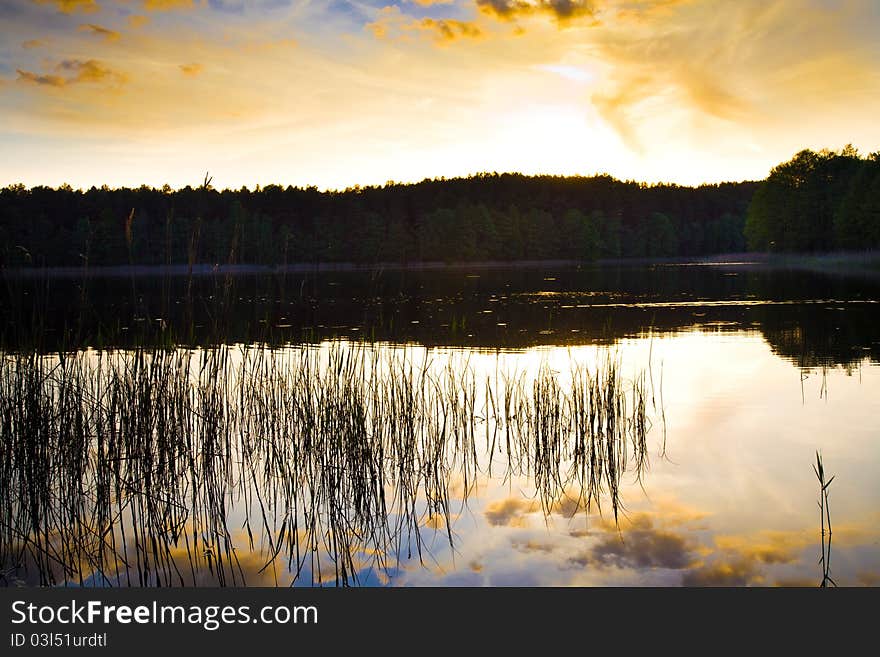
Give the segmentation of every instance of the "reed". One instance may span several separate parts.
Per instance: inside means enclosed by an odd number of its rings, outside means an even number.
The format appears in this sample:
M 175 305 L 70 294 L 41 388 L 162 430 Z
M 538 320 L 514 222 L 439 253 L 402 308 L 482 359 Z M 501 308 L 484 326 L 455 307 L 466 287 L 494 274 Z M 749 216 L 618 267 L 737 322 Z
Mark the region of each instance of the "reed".
M 616 520 L 621 509 L 620 484 L 625 471 L 639 478 L 648 466 L 645 375 L 626 380 L 613 353 L 593 368 L 573 362 L 567 376 L 543 366 L 532 381 L 522 372 L 499 372 L 480 384 L 468 359 L 451 357 L 444 362 L 429 350 L 364 343 L 335 342 L 324 345 L 300 344 L 279 349 L 259 344 L 196 349 L 144 347 L 123 351 L 84 350 L 46 356 L 34 351 L 3 354 L 0 360 L 0 498 L 5 499 L 0 520 L 0 574 L 39 584 L 162 586 L 249 584 L 243 559 L 259 558 L 259 574 L 276 582 L 351 585 L 366 572 L 388 572 L 410 558 L 431 558 L 422 536 L 429 518 L 445 529 L 445 541 L 455 543 L 453 501 L 465 502 L 480 478 L 493 467 L 504 467 L 504 478 L 530 476 L 547 514 L 561 495 L 575 491 L 586 510 L 609 504 Z
M 819 562 L 822 569 L 822 579 L 819 586 L 823 588 L 831 586 L 837 586 L 830 574 L 831 549 L 832 545 L 832 532 L 828 490 L 835 476 L 826 481 L 821 454 L 817 450 L 816 455 L 816 463 L 813 468 L 820 485 L 819 498 L 821 552 Z

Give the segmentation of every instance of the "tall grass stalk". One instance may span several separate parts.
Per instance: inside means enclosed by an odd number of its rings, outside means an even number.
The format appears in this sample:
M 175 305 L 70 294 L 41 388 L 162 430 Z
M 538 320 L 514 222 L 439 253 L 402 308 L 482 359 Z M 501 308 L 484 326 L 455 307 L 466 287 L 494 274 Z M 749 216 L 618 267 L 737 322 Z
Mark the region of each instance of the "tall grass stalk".
M 34 351 L 1 354 L 0 363 L 0 498 L 5 499 L 0 520 L 0 573 L 34 583 L 126 586 L 245 585 L 256 571 L 263 582 L 356 584 L 364 572 L 387 572 L 410 558 L 427 558 L 423 534 L 430 519 L 453 544 L 454 500 L 465 502 L 489 467 L 504 467 L 503 478 L 530 477 L 548 514 L 558 499 L 574 491 L 585 509 L 609 507 L 618 519 L 621 476 L 631 470 L 639 479 L 647 466 L 646 376 L 627 381 L 611 353 L 594 368 L 573 362 L 566 378 L 544 366 L 530 382 L 523 372 L 499 372 L 479 385 L 470 361 L 451 358 L 445 364 L 429 352 L 364 343 L 332 343 L 275 349 L 260 345 L 222 346 L 199 349 L 144 347 L 123 351 L 86 350 L 47 356 Z
M 821 552 L 819 562 L 822 569 L 822 579 L 819 587 L 825 588 L 831 586 L 837 587 L 830 575 L 830 569 L 832 538 L 832 531 L 828 490 L 835 476 L 826 481 L 821 454 L 817 450 L 816 457 L 816 463 L 813 468 L 819 482 L 820 488 L 819 494 L 820 524 Z

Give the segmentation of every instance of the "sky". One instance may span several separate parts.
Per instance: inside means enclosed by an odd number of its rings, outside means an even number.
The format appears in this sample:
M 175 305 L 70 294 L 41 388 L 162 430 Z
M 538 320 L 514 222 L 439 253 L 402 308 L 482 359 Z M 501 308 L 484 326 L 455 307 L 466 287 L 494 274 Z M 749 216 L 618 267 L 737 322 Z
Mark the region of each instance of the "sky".
M 198 186 L 208 170 L 217 188 L 278 184 L 333 189 L 490 172 L 575 175 L 609 174 L 621 179 L 686 184 L 764 178 L 772 167 L 804 148 L 839 148 L 851 142 L 863 153 L 880 150 L 880 4 L 874 0 L 740 0 L 399 0 L 4 0 L 0 5 L 0 184 L 96 186 Z

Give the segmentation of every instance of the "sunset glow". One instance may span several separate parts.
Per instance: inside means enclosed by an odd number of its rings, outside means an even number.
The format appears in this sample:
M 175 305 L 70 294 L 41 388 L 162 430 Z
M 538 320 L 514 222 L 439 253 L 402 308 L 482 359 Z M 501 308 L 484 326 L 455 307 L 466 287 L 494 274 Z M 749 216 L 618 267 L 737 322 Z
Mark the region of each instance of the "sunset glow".
M 589 175 L 605 172 L 619 178 L 687 184 L 764 178 L 772 166 L 803 148 L 838 148 L 849 142 L 864 152 L 880 149 L 880 41 L 880 6 L 874 1 L 777 0 L 720 3 L 706 0 L 331 0 L 13 0 L 0 5 L 0 185 L 181 186 L 199 184 L 209 169 L 217 188 L 276 184 L 336 188 L 494 171 Z

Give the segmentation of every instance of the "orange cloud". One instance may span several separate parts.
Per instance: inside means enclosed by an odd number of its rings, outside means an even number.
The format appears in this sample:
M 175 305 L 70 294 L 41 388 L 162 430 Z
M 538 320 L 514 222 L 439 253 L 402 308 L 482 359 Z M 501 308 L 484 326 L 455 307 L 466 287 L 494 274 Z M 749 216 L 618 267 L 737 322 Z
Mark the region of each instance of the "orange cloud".
M 412 19 L 401 13 L 398 6 L 385 6 L 378 14 L 376 20 L 364 26 L 378 39 L 384 39 L 390 37 L 393 33 L 398 34 L 402 32 L 419 32 L 433 37 L 435 43 L 442 45 L 464 38 L 475 39 L 483 36 L 482 30 L 473 22 L 450 19 L 436 19 L 430 18 Z
M 481 12 L 494 18 L 506 21 L 513 21 L 521 17 L 540 15 L 552 17 L 561 25 L 582 18 L 590 18 L 593 25 L 598 25 L 598 15 L 611 11 L 617 18 L 643 21 L 658 14 L 667 13 L 672 8 L 691 0 L 475 0 Z
M 180 65 L 179 69 L 180 68 L 184 75 L 194 77 L 200 74 L 203 70 L 203 65 L 195 63 L 188 64 Z
M 563 24 L 578 18 L 587 17 L 594 18 L 596 11 L 594 3 L 590 0 L 476 0 L 478 8 L 485 14 L 501 20 L 511 21 L 520 17 L 540 14 L 552 16 L 558 23 Z
M 876 66 L 869 65 L 871 55 L 858 39 L 851 39 L 848 24 L 858 11 L 841 20 L 832 8 L 802 8 L 798 2 L 719 4 L 685 0 L 605 0 L 602 13 L 603 28 L 595 32 L 595 55 L 610 72 L 591 98 L 598 113 L 632 151 L 644 152 L 654 144 L 658 130 L 669 132 L 673 122 L 685 132 L 721 134 L 715 123 L 722 120 L 727 127 L 748 126 L 749 135 L 758 127 L 765 130 L 774 122 L 789 122 L 789 116 L 809 106 L 811 115 L 821 116 L 823 105 L 836 108 L 856 106 L 865 88 L 876 89 Z
M 105 28 L 96 24 L 89 23 L 87 24 L 81 24 L 78 29 L 83 32 L 87 32 L 95 36 L 100 37 L 109 42 L 117 41 L 122 36 L 119 32 Z
M 719 549 L 728 552 L 735 552 L 747 560 L 766 564 L 783 563 L 790 563 L 798 560 L 798 553 L 810 544 L 813 538 L 805 532 L 771 532 L 767 531 L 754 536 L 716 536 L 715 542 Z
M 718 75 L 719 71 L 733 55 L 724 38 L 710 39 L 687 23 L 670 32 L 643 31 L 624 20 L 618 22 L 617 28 L 603 33 L 596 42 L 602 61 L 613 68 L 614 74 L 605 87 L 592 95 L 592 102 L 599 115 L 617 132 L 624 144 L 633 151 L 643 152 L 646 126 L 657 114 L 656 104 L 672 103 L 696 113 L 729 122 L 748 118 L 751 108 L 749 101 L 740 93 L 736 77 Z M 641 12 L 661 4 L 638 3 Z M 633 14 L 623 13 L 620 18 L 632 18 Z M 667 8 L 677 4 L 671 2 L 661 6 Z M 708 59 L 706 51 L 713 53 Z
M 91 13 L 98 11 L 101 6 L 94 0 L 32 0 L 36 3 L 41 5 L 48 4 L 55 5 L 60 12 L 67 14 L 76 12 Z
M 56 68 L 60 71 L 68 72 L 72 77 L 69 78 L 69 82 L 95 82 L 108 81 L 123 82 L 127 79 L 124 74 L 116 71 L 99 61 L 92 59 L 85 61 L 73 59 L 60 62 Z
M 483 34 L 479 27 L 475 23 L 448 19 L 437 19 L 425 18 L 420 21 L 416 20 L 409 24 L 404 26 L 404 29 L 425 31 L 432 34 L 436 42 L 441 43 L 446 43 L 454 41 L 460 38 L 480 38 Z
M 18 81 L 39 86 L 60 87 L 80 83 L 92 83 L 107 82 L 120 84 L 127 81 L 127 76 L 123 73 L 114 70 L 103 63 L 94 59 L 86 60 L 69 59 L 59 62 L 55 67 L 55 73 L 47 74 L 40 74 L 20 69 L 17 70 L 18 76 Z
M 737 558 L 731 561 L 718 561 L 699 567 L 684 574 L 682 581 L 683 586 L 700 587 L 721 587 L 744 586 L 752 584 L 761 584 L 764 580 L 755 561 L 743 558 Z
M 684 586 L 733 586 L 766 585 L 772 573 L 766 573 L 769 567 L 799 563 L 805 560 L 812 563 L 819 551 L 817 529 L 796 531 L 766 530 L 744 535 L 719 535 L 714 537 L 715 549 L 706 551 L 707 561 L 695 564 L 681 579 Z M 834 547 L 863 545 L 876 541 L 876 532 L 872 529 L 871 520 L 841 525 L 834 528 Z M 775 586 L 817 586 L 821 581 L 821 573 L 817 565 L 814 579 L 800 575 L 774 578 Z M 871 585 L 872 573 L 859 572 L 856 578 L 859 584 Z M 834 572 L 834 562 L 832 558 L 832 577 Z
M 22 47 L 25 49 L 31 49 L 43 47 L 48 45 L 46 41 L 38 39 L 32 39 L 34 40 L 29 40 L 22 43 Z
M 178 9 L 188 9 L 194 6 L 193 0 L 143 0 L 143 6 L 145 10 L 152 11 L 166 11 Z
M 694 555 L 699 547 L 677 532 L 655 527 L 651 514 L 641 513 L 629 517 L 619 533 L 606 524 L 602 526 L 608 535 L 587 551 L 568 559 L 572 565 L 598 567 L 615 566 L 619 568 L 660 568 L 680 570 L 687 568 L 694 563 Z
M 66 85 L 68 80 L 61 76 L 50 74 L 39 74 L 17 68 L 18 77 L 18 81 L 42 86 L 61 87 Z
M 488 522 L 494 526 L 510 526 L 515 527 L 525 525 L 525 520 L 524 516 L 539 509 L 538 505 L 534 502 L 530 502 L 519 498 L 510 498 L 494 502 L 487 506 L 484 514 Z
M 683 586 L 735 586 L 764 585 L 766 580 L 762 567 L 777 564 L 790 564 L 800 561 L 803 550 L 808 547 L 813 538 L 809 531 L 763 531 L 749 535 L 716 536 L 714 540 L 717 549 L 714 558 L 708 563 L 701 562 L 683 576 L 682 581 Z M 796 580 L 790 578 L 778 580 L 777 585 L 784 586 L 802 585 L 806 581 L 801 577 Z

